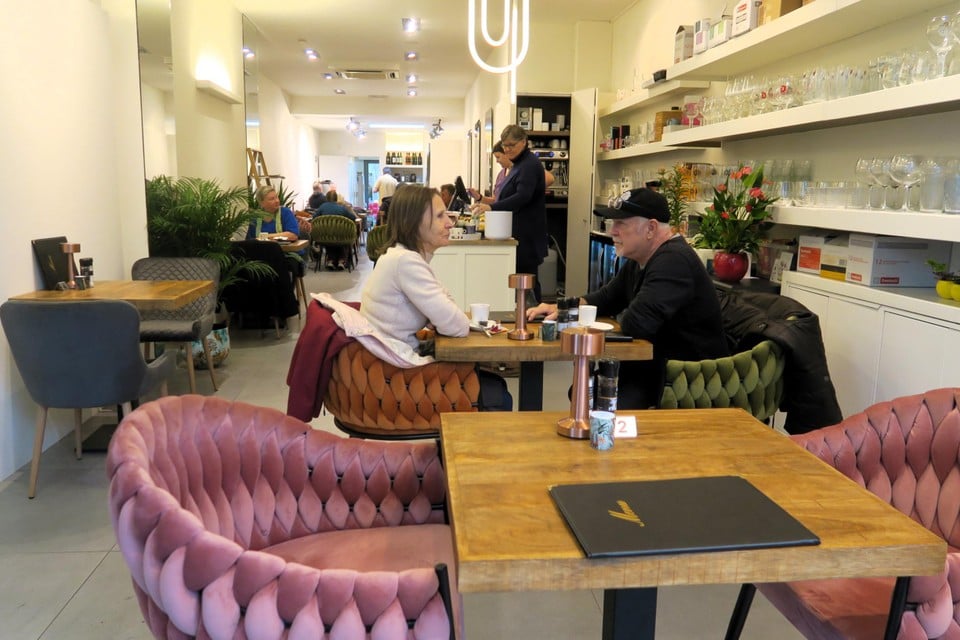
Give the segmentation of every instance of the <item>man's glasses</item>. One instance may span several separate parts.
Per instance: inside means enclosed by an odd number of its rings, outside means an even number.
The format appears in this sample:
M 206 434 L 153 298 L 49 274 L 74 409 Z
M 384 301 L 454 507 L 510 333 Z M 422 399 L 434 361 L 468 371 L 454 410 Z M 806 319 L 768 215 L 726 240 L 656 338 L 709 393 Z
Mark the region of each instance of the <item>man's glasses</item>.
M 523 141 L 515 141 L 509 142 L 501 141 L 501 146 L 506 150 L 513 149 L 522 144 Z

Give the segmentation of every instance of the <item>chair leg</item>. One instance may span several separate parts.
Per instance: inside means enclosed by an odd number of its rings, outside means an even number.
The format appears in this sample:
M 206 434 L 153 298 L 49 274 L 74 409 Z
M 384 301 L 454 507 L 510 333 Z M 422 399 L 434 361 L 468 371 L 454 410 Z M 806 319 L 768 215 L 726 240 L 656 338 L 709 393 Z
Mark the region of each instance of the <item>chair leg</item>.
M 756 585 L 748 583 L 742 585 L 737 601 L 729 622 L 727 631 L 725 636 L 725 640 L 739 640 L 756 591 Z
M 120 404 L 120 414 L 118 417 L 118 423 L 122 421 L 125 417 L 131 413 L 133 409 L 132 401 L 128 401 Z
M 215 378 L 211 349 L 209 344 L 204 337 L 202 341 L 204 352 L 211 381 L 215 392 L 219 389 Z M 192 347 L 188 344 L 188 348 Z
M 273 319 L 274 321 L 276 336 L 278 339 L 282 337 L 280 328 L 279 317 L 274 317 Z
M 39 469 L 40 459 L 42 451 L 48 409 L 45 406 L 40 408 L 35 426 L 35 435 L 28 490 L 28 498 L 35 498 Z
M 82 436 L 81 432 L 82 414 L 82 410 L 79 408 L 75 408 L 74 413 L 75 427 L 74 431 L 75 437 L 75 455 L 78 460 L 82 459 Z
M 196 388 L 195 373 L 192 349 L 191 343 L 183 343 L 186 354 L 186 356 L 190 393 L 195 394 L 197 393 Z

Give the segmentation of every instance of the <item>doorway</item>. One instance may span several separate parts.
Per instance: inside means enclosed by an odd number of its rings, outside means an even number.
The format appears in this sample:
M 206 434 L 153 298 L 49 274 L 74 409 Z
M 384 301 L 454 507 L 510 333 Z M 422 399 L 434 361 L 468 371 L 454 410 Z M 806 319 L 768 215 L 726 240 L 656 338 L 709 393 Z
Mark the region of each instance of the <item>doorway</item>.
M 372 193 L 372 188 L 379 177 L 381 172 L 379 159 L 363 159 L 363 204 L 364 208 L 368 208 L 368 204 L 377 200 Z

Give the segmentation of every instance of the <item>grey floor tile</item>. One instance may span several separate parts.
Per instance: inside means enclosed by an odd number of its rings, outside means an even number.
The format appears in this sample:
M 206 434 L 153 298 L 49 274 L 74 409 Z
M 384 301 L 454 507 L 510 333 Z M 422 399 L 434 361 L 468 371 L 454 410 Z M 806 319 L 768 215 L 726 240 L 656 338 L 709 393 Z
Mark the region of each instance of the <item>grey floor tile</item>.
M 42 635 L 39 640 L 148 640 L 152 635 L 143 619 L 133 588 L 129 572 L 121 554 L 113 551 L 106 556 Z
M 14 554 L 0 553 L 0 615 L 0 637 L 10 640 L 36 640 L 63 609 L 104 557 L 105 553 L 46 553 Z
M 480 593 L 464 594 L 465 635 L 468 640 L 502 640 L 508 638 L 522 638 L 526 640 L 576 640 L 600 637 L 601 621 L 601 611 L 593 594 L 589 591 L 560 591 L 554 592 L 496 593 Z

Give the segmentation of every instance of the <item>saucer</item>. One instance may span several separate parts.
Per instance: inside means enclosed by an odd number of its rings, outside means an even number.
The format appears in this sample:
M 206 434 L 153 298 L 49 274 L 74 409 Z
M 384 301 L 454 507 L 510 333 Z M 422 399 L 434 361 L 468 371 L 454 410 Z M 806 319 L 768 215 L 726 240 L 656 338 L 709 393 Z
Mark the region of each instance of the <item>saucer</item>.
M 471 321 L 470 326 L 470 330 L 481 332 L 487 331 L 494 335 L 507 331 L 507 329 L 497 322 L 491 321 L 484 327 L 483 327 L 476 323 Z
M 604 322 L 596 322 L 589 324 L 590 328 L 591 328 L 603 331 L 611 331 L 614 327 L 612 324 Z

